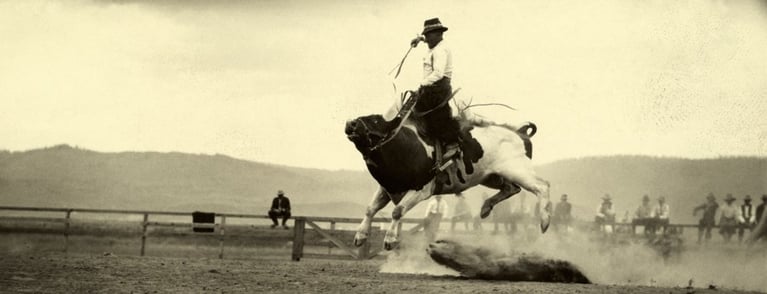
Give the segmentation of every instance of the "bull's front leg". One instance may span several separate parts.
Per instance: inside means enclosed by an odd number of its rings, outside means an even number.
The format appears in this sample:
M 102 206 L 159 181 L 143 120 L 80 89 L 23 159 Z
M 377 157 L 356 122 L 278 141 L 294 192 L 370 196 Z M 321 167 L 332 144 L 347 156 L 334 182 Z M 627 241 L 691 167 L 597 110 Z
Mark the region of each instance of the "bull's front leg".
M 389 195 L 380 185 L 366 211 L 365 216 L 360 225 L 355 235 L 354 241 L 354 245 L 359 247 L 363 245 L 367 240 L 369 233 L 372 221 L 376 213 L 386 206 L 390 201 Z
M 424 186 L 421 190 L 415 191 L 408 191 L 399 203 L 394 209 L 392 213 L 392 221 L 384 239 L 384 250 L 391 250 L 397 247 L 399 243 L 400 227 L 399 225 L 402 217 L 417 204 L 429 198 L 432 190 L 433 182 L 431 182 Z

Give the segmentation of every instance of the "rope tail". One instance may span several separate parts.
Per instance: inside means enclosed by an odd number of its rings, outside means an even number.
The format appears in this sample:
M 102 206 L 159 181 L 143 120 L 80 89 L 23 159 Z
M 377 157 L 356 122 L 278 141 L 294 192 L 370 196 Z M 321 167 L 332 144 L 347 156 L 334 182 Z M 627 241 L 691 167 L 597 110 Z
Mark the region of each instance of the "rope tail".
M 394 79 L 396 79 L 400 73 L 403 65 L 407 57 L 411 51 L 414 47 L 410 46 L 406 53 L 403 57 L 400 63 L 393 68 L 389 73 L 390 74 L 395 70 L 393 69 L 397 69 L 397 71 L 394 77 Z

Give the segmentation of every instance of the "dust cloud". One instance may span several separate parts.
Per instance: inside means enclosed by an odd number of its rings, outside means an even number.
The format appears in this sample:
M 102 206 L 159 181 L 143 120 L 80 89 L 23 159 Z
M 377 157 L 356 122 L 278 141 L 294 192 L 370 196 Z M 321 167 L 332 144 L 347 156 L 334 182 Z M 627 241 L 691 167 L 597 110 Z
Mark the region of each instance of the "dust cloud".
M 585 233 L 572 232 L 565 235 L 551 232 L 526 240 L 518 237 L 504 234 L 494 235 L 489 232 L 472 234 L 455 234 L 443 233 L 439 239 L 492 252 L 501 256 L 516 256 L 525 255 L 540 259 L 567 261 L 582 272 L 592 283 L 610 285 L 624 285 L 678 287 L 686 287 L 691 284 L 694 288 L 706 288 L 712 285 L 718 288 L 755 291 L 767 291 L 767 280 L 761 277 L 767 268 L 767 247 L 747 247 L 735 244 L 712 244 L 708 246 L 700 246 L 684 243 L 679 251 L 675 251 L 665 259 L 656 248 L 648 245 L 643 241 L 614 240 L 607 242 L 600 237 Z M 427 252 L 428 247 L 422 235 L 413 235 L 407 239 L 403 238 L 402 246 L 394 252 L 390 253 L 385 264 L 381 268 L 381 272 L 457 276 L 462 274 L 438 264 L 432 260 Z

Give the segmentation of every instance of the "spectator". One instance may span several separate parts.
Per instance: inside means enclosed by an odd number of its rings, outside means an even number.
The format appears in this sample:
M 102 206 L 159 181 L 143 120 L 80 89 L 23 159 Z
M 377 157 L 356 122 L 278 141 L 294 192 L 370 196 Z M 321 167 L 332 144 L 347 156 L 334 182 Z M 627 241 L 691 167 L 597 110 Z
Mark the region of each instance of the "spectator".
M 270 227 L 275 229 L 278 225 L 278 217 L 282 217 L 282 226 L 285 230 L 289 228 L 286 224 L 287 220 L 291 217 L 291 209 L 290 202 L 288 198 L 284 196 L 284 192 L 281 190 L 279 190 L 276 197 L 273 200 L 271 208 L 268 214 L 272 220 L 274 224 Z
M 650 203 L 650 198 L 646 193 L 642 198 L 642 203 L 637 209 L 635 213 L 635 219 L 633 223 L 635 225 L 640 225 L 644 226 L 645 234 L 652 234 L 656 231 L 651 221 L 652 211 L 653 213 L 653 208 Z
M 434 195 L 432 199 L 429 201 L 426 212 L 424 223 L 424 230 L 427 238 L 427 242 L 431 243 L 436 239 L 436 235 L 439 229 L 443 214 L 447 212 L 448 208 L 446 201 L 443 201 L 441 195 Z
M 615 211 L 609 194 L 605 194 L 602 198 L 603 202 L 599 206 L 596 213 L 595 222 L 599 227 L 600 231 L 604 232 L 606 234 L 612 234 L 613 230 L 613 226 L 615 222 Z
M 481 207 L 479 212 L 474 216 L 473 221 L 473 229 L 476 231 L 481 231 L 483 230 L 482 225 L 483 220 L 481 217 Z M 483 193 L 482 196 L 482 201 L 483 205 L 484 205 L 489 197 L 487 193 Z
M 763 215 L 765 208 L 765 207 L 767 204 L 767 194 L 763 194 L 761 199 L 762 199 L 763 202 L 759 205 L 758 205 L 756 209 L 755 220 L 757 224 L 762 220 Z
M 501 224 L 501 227 L 507 232 L 514 232 L 516 228 L 512 218 L 512 207 L 510 199 L 506 199 L 498 203 L 493 209 L 492 213 L 494 224 L 494 232 L 498 232 L 498 225 Z
M 744 198 L 744 203 L 740 207 L 740 213 L 738 231 L 738 240 L 742 243 L 745 232 L 746 228 L 747 230 L 752 231 L 756 223 L 753 208 L 751 202 L 751 196 L 747 194 Z
M 650 199 L 649 197 L 646 193 L 642 198 L 642 205 L 638 207 L 635 213 L 635 218 L 638 219 L 647 219 L 651 217 L 652 213 L 652 208 L 653 208 L 650 204 Z
M 705 230 L 705 241 L 708 242 L 711 238 L 711 231 L 715 224 L 715 218 L 716 212 L 719 206 L 714 197 L 713 193 L 709 193 L 707 197 L 707 202 L 694 208 L 693 215 L 694 217 L 699 210 L 703 210 L 703 215 L 699 222 L 698 233 L 698 239 L 697 243 L 700 244 L 702 240 Z
M 560 202 L 556 204 L 555 208 L 553 213 L 554 223 L 556 230 L 562 232 L 566 232 L 570 231 L 571 227 L 572 215 L 571 216 L 572 205 L 568 201 L 568 194 L 562 194 Z
M 720 233 L 723 237 L 725 242 L 729 242 L 734 234 L 736 229 L 738 225 L 738 220 L 741 216 L 740 215 L 740 209 L 734 204 L 735 198 L 731 194 L 727 194 L 725 200 L 726 204 L 722 206 L 720 220 L 719 224 L 720 228 Z
M 669 219 L 670 209 L 669 205 L 665 202 L 665 198 L 666 197 L 662 196 L 658 198 L 658 203 L 653 209 L 652 215 L 654 222 L 654 227 L 663 227 L 663 233 L 665 234 L 669 223 Z
M 464 222 L 465 230 L 469 231 L 469 223 L 472 219 L 472 217 L 469 206 L 465 198 L 461 193 L 456 193 L 457 201 L 455 206 L 453 212 L 451 220 L 451 231 L 454 231 L 455 226 L 457 222 Z

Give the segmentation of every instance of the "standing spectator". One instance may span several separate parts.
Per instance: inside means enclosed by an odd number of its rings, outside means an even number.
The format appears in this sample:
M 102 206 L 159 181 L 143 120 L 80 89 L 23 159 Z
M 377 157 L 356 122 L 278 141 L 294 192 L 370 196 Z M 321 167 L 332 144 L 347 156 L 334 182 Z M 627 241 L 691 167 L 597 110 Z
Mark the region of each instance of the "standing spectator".
M 595 222 L 599 227 L 600 231 L 604 232 L 606 234 L 611 234 L 613 231 L 613 226 L 615 222 L 615 211 L 609 194 L 605 194 L 602 198 L 603 202 L 599 206 L 596 213 Z
M 715 224 L 715 218 L 716 212 L 719 206 L 715 199 L 714 193 L 709 193 L 707 197 L 707 202 L 694 208 L 693 215 L 694 217 L 699 210 L 703 210 L 703 215 L 699 222 L 698 235 L 698 239 L 697 243 L 700 244 L 704 233 L 705 230 L 705 241 L 708 242 L 711 238 L 711 231 Z
M 763 194 L 761 199 L 762 199 L 763 202 L 759 205 L 758 205 L 756 209 L 755 220 L 757 224 L 762 220 L 763 215 L 765 208 L 765 207 L 767 204 L 767 194 Z
M 512 226 L 515 226 L 512 219 L 512 207 L 510 199 L 506 199 L 498 203 L 493 209 L 492 213 L 494 224 L 494 232 L 499 232 L 498 225 L 500 224 L 503 229 L 507 232 L 513 232 Z
M 746 228 L 747 230 L 752 231 L 756 223 L 753 208 L 751 202 L 751 196 L 747 194 L 744 198 L 744 203 L 740 207 L 740 213 L 738 231 L 738 240 L 742 243 L 745 232 Z
M 655 223 L 655 226 L 663 228 L 663 232 L 665 235 L 669 222 L 670 206 L 666 203 L 664 195 L 658 198 L 658 203 L 653 209 L 652 216 Z
M 482 221 L 483 221 L 480 215 L 481 213 L 481 207 L 479 212 L 474 216 L 473 221 L 473 229 L 476 231 L 481 231 L 483 230 L 482 225 Z M 489 197 L 487 193 L 483 193 L 482 196 L 482 200 L 483 206 L 486 201 L 487 201 L 488 197 Z
M 562 194 L 560 202 L 556 204 L 553 214 L 554 218 L 554 224 L 557 231 L 564 232 L 569 232 L 572 219 L 571 211 L 573 206 L 568 202 L 568 194 Z
M 741 216 L 740 215 L 740 209 L 734 203 L 735 199 L 731 194 L 727 194 L 725 200 L 726 204 L 722 206 L 720 220 L 719 224 L 720 228 L 720 233 L 723 237 L 725 242 L 729 242 L 734 234 L 736 229 L 738 225 L 738 220 Z
M 633 224 L 636 225 L 640 225 L 644 226 L 644 231 L 646 235 L 650 234 L 654 234 L 655 229 L 651 221 L 652 211 L 653 213 L 653 208 L 650 203 L 650 198 L 646 193 L 642 198 L 642 203 L 637 209 L 635 213 L 635 218 Z
M 284 192 L 281 190 L 279 190 L 276 197 L 273 200 L 271 208 L 268 214 L 272 220 L 274 224 L 270 227 L 275 229 L 278 225 L 278 217 L 282 217 L 282 226 L 284 229 L 288 229 L 286 222 L 291 216 L 291 209 L 290 202 L 288 198 L 284 196 Z
M 431 243 L 436 239 L 436 235 L 439 229 L 443 214 L 447 212 L 448 208 L 446 201 L 443 201 L 441 195 L 434 195 L 431 201 L 429 201 L 426 212 L 424 223 L 424 230 L 427 238 L 427 242 Z
M 464 222 L 465 230 L 468 231 L 469 229 L 469 221 L 472 220 L 472 217 L 469 206 L 465 198 L 461 193 L 456 193 L 457 201 L 455 206 L 453 212 L 451 220 L 451 231 L 454 231 L 455 226 L 457 222 Z

